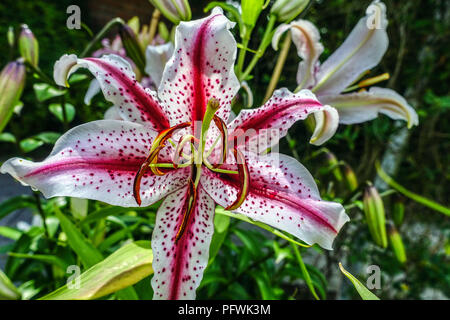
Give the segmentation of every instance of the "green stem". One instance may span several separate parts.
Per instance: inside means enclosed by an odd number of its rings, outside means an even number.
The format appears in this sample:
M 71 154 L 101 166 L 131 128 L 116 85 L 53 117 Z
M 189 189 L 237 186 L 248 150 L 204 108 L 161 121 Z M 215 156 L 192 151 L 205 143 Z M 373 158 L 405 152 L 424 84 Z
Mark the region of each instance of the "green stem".
M 240 49 L 239 54 L 236 72 L 236 73 L 239 78 L 242 72 L 243 66 L 245 59 L 246 52 L 248 47 L 248 44 L 250 39 L 251 31 L 253 30 L 246 28 L 248 27 L 243 27 L 245 28 L 243 40 L 242 38 L 242 46 L 244 46 Z
M 239 80 L 242 81 L 246 79 L 256 65 L 258 61 L 263 55 L 266 49 L 270 43 L 271 42 L 272 34 L 273 29 L 277 19 L 278 18 L 274 15 L 270 15 L 270 18 L 268 24 L 257 52 L 253 57 L 253 58 L 245 70 L 243 74 L 240 75 Z
M 276 65 L 272 74 L 271 80 L 267 89 L 263 103 L 265 103 L 271 96 L 275 89 L 276 85 L 277 85 L 283 68 L 288 55 L 291 43 L 291 36 L 290 32 L 288 32 L 284 40 L 282 45 L 282 49 L 278 57 Z
M 38 75 L 39 79 L 50 85 L 55 87 L 55 85 L 54 81 L 43 72 L 39 67 L 35 66 L 27 61 L 25 61 L 25 65 L 35 74 Z
M 114 26 L 119 25 L 123 25 L 126 23 L 120 18 L 115 18 L 111 20 L 100 30 L 100 31 L 89 43 L 80 55 L 81 58 L 86 56 L 92 49 L 96 43 L 103 39 L 106 35 Z
M 291 244 L 292 249 L 293 249 L 298 262 L 300 266 L 301 271 L 304 277 L 304 279 L 308 287 L 316 300 L 320 300 L 316 292 L 313 284 L 309 274 L 307 270 L 306 266 L 303 261 L 299 250 L 294 244 Z
M 62 111 L 63 119 L 63 124 L 64 132 L 68 131 L 69 127 L 67 112 L 65 99 L 65 95 L 62 95 L 61 98 L 62 101 L 61 102 Z

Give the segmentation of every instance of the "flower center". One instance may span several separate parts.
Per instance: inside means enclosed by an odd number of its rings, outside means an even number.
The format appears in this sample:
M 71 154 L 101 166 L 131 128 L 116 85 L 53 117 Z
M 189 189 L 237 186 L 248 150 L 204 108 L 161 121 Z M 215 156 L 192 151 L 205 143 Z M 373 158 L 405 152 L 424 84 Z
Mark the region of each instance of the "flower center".
M 138 205 L 141 205 L 140 189 L 142 177 L 149 172 L 155 175 L 162 176 L 177 168 L 192 167 L 191 174 L 188 180 L 188 186 L 187 197 L 183 210 L 183 219 L 175 238 L 177 242 L 183 235 L 196 204 L 197 198 L 197 189 L 203 169 L 212 171 L 217 173 L 239 175 L 240 187 L 236 199 L 225 210 L 235 210 L 244 202 L 248 193 L 250 177 L 248 167 L 244 156 L 241 151 L 237 149 L 236 142 L 230 150 L 228 144 L 227 124 L 219 117 L 216 114 L 220 107 L 219 101 L 213 98 L 208 101 L 207 107 L 202 121 L 200 125 L 194 127 L 194 135 L 190 134 L 182 135 L 176 144 L 171 138 L 176 131 L 192 126 L 190 122 L 181 123 L 163 131 L 156 137 L 150 149 L 149 154 L 135 175 L 133 190 L 133 194 Z M 171 162 L 162 162 L 159 156 L 161 151 L 166 147 L 168 141 L 175 149 Z M 220 133 L 220 134 L 211 146 L 208 146 L 209 150 L 206 151 L 208 132 L 213 122 Z M 235 159 L 237 170 L 230 170 L 221 168 L 227 160 L 227 156 L 230 151 Z M 219 141 L 221 141 L 222 145 L 220 157 L 214 157 L 220 159 L 211 165 L 209 159 Z M 196 131 L 197 128 L 200 128 L 199 136 Z

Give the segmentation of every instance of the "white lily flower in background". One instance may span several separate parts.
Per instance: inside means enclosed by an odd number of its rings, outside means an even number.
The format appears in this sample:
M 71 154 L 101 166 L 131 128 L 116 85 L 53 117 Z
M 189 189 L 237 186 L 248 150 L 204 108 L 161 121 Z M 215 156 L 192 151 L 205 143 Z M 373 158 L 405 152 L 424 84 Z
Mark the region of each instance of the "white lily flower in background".
M 383 2 L 375 1 L 366 9 L 366 16 L 360 19 L 357 24 L 344 42 L 324 63 L 320 64 L 319 57 L 323 51 L 319 31 L 312 23 L 302 19 L 286 24 L 280 25 L 273 36 L 272 45 L 276 51 L 282 33 L 291 30 L 292 39 L 297 48 L 298 54 L 301 59 L 297 75 L 298 90 L 304 88 L 311 89 L 322 103 L 333 107 L 339 112 L 339 124 L 356 124 L 374 119 L 381 113 L 394 119 L 407 121 L 408 128 L 418 124 L 418 117 L 415 111 L 402 96 L 393 90 L 384 88 L 373 87 L 368 91 L 361 91 L 350 93 L 346 92 L 364 87 L 386 79 L 389 75 L 367 79 L 355 85 L 355 83 L 380 62 L 388 47 L 386 8 Z M 333 128 L 329 128 L 334 123 L 326 113 L 315 113 L 316 127 L 310 142 L 317 145 L 321 144 L 330 138 Z

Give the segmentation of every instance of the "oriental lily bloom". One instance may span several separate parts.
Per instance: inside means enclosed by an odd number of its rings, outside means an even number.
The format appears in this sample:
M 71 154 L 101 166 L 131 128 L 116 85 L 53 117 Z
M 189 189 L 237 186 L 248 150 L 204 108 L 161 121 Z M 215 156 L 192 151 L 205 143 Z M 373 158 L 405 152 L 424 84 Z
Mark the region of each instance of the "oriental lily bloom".
M 375 1 L 366 9 L 366 16 L 361 19 L 341 46 L 324 62 L 320 65 L 319 58 L 324 49 L 320 41 L 320 35 L 318 30 L 311 22 L 301 19 L 288 24 L 279 25 L 272 40 L 273 48 L 277 50 L 279 39 L 284 32 L 290 30 L 293 41 L 297 48 L 298 54 L 302 60 L 299 65 L 297 76 L 298 90 L 305 88 L 311 89 L 317 96 L 320 102 L 336 108 L 339 114 L 339 123 L 346 124 L 353 124 L 372 120 L 382 113 L 392 118 L 407 121 L 408 128 L 418 124 L 418 117 L 415 111 L 404 98 L 394 91 L 386 88 L 372 87 L 366 92 L 363 88 L 387 79 L 389 75 L 385 74 L 367 79 L 355 84 L 359 80 L 366 75 L 368 71 L 379 63 L 388 47 L 386 8 L 383 2 Z M 329 128 L 335 123 L 325 113 L 317 113 L 314 115 L 316 122 L 316 128 L 310 142 L 314 144 L 320 144 L 330 138 L 330 134 L 323 134 L 324 128 L 328 132 L 333 131 Z M 346 93 L 356 89 L 362 89 L 358 92 Z
M 327 249 L 331 249 L 333 240 L 341 228 L 349 219 L 340 203 L 321 201 L 318 189 L 310 173 L 295 159 L 276 153 L 261 155 L 254 153 L 251 143 L 256 143 L 264 151 L 275 145 L 293 123 L 313 113 L 331 108 L 320 104 L 311 91 L 305 90 L 294 94 L 285 89 L 277 90 L 269 101 L 258 109 L 244 111 L 228 124 L 231 101 L 240 87 L 234 72 L 236 43 L 229 30 L 233 25 L 217 7 L 208 18 L 182 23 L 176 29 L 174 54 L 165 67 L 158 93 L 143 88 L 136 80 L 129 64 L 120 57 L 112 55 L 96 58 L 79 59 L 73 55 L 65 55 L 55 65 L 54 77 L 57 83 L 63 85 L 70 74 L 80 67 L 87 68 L 96 77 L 107 100 L 117 106 L 118 113 L 126 121 L 102 120 L 87 123 L 74 128 L 60 138 L 49 157 L 38 163 L 16 158 L 6 161 L 1 168 L 1 172 L 10 174 L 23 183 L 41 191 L 46 197 L 67 196 L 100 200 L 115 205 L 131 207 L 148 205 L 164 199 L 157 213 L 152 239 L 154 277 L 152 281 L 155 299 L 193 299 L 207 265 L 216 203 L 234 212 L 240 213 L 294 235 L 309 244 L 316 243 Z

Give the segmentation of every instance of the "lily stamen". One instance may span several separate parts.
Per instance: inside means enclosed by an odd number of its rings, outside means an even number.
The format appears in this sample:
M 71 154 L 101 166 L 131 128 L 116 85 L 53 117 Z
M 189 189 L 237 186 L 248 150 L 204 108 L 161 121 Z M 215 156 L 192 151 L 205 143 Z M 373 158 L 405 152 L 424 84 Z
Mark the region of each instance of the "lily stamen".
M 373 85 L 382 81 L 388 80 L 390 78 L 390 74 L 388 73 L 383 73 L 383 74 L 366 79 L 365 79 L 361 81 L 355 85 L 349 87 L 342 91 L 343 93 L 351 91 L 369 86 Z

